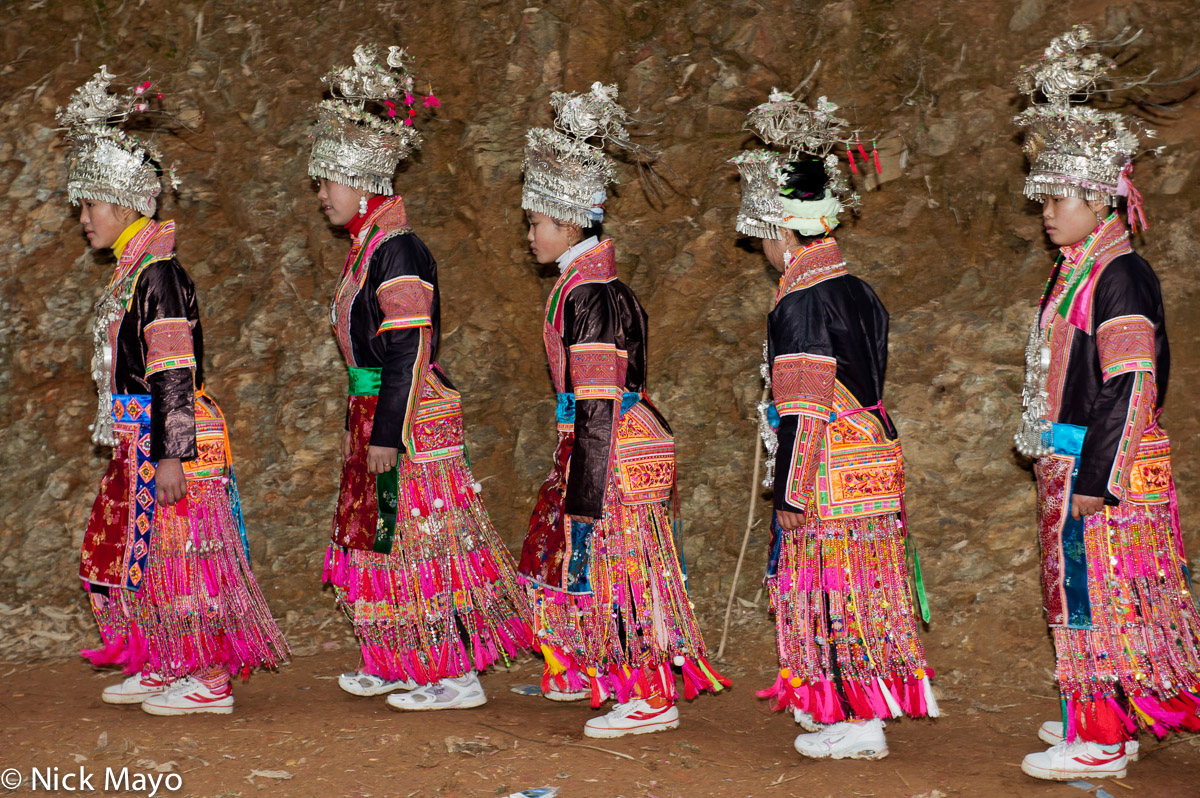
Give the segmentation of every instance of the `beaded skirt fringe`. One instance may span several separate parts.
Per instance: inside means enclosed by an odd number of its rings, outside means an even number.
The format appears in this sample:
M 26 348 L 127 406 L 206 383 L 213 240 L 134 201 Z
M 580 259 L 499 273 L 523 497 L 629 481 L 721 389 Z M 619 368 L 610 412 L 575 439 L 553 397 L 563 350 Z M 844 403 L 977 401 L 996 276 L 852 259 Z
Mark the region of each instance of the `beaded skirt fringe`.
M 851 719 L 938 716 L 938 706 L 929 681 L 933 671 L 927 665 L 914 614 L 905 555 L 904 530 L 898 515 L 890 514 L 842 521 L 808 520 L 806 526 L 783 534 L 777 575 L 766 580 L 775 619 L 780 670 L 774 685 L 757 695 L 772 700 L 775 710 L 802 710 L 822 724 Z
M 533 595 L 537 639 L 546 661 L 546 677 L 564 674 L 571 691 L 590 690 L 594 708 L 613 697 L 620 703 L 659 690 L 671 701 L 678 696 L 672 665 L 681 672 L 684 698 L 691 699 L 704 690 L 718 692 L 731 684 L 707 662 L 705 646 L 689 600 L 672 533 L 667 504 L 626 505 L 610 500 L 593 531 L 589 574 L 592 594 L 571 594 L 524 577 Z M 616 494 L 615 487 L 610 485 L 609 496 Z
M 1161 737 L 1173 730 L 1200 731 L 1200 619 L 1185 571 L 1186 564 L 1180 536 L 1174 532 L 1175 517 L 1169 504 L 1137 505 L 1124 502 L 1087 518 L 1083 534 L 1088 566 L 1088 590 L 1092 629 L 1052 628 L 1057 658 L 1056 677 L 1064 700 L 1067 737 L 1111 744 L 1131 737 L 1141 725 Z
M 502 657 L 506 662 L 531 648 L 530 607 L 511 560 L 479 497 L 472 489 L 474 480 L 463 456 L 423 463 L 401 458 L 400 505 L 391 553 L 357 550 L 330 543 L 326 556 L 323 579 L 334 586 L 338 601 L 351 623 L 362 648 L 364 671 L 388 679 L 411 679 L 423 684 L 484 670 Z M 421 511 L 420 517 L 410 514 L 413 507 Z
M 248 676 L 255 667 L 274 668 L 288 659 L 289 649 L 252 574 L 223 482 L 217 478 L 188 482 L 186 498 L 173 506 L 157 506 L 145 580 L 137 593 L 121 588 L 108 588 L 108 595 L 90 592 L 91 605 L 102 637 L 102 648 L 79 652 L 95 666 L 121 665 L 128 674 L 146 670 L 171 679 L 222 668 L 232 675 Z

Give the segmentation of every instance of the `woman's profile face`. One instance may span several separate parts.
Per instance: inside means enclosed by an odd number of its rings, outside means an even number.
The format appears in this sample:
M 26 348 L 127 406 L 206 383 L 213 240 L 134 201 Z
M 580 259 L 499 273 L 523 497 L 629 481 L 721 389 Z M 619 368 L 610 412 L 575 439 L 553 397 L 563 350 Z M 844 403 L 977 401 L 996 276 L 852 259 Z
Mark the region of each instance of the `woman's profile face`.
M 578 226 L 560 222 L 543 213 L 527 211 L 526 215 L 529 228 L 527 237 L 531 252 L 539 264 L 546 264 L 554 262 L 566 252 L 578 239 L 580 234 Z
M 1100 202 L 1091 203 L 1076 197 L 1062 197 L 1044 196 L 1042 213 L 1045 230 L 1052 243 L 1060 247 L 1073 245 L 1085 239 L 1109 214 L 1109 208 Z
M 360 206 L 360 201 L 364 194 L 370 198 L 370 194 L 334 181 L 320 177 L 317 197 L 322 211 L 333 225 L 341 227 L 349 224 L 359 212 Z
M 89 244 L 93 249 L 104 249 L 112 247 L 121 234 L 139 215 L 135 210 L 104 201 L 82 199 L 80 205 L 79 220 Z

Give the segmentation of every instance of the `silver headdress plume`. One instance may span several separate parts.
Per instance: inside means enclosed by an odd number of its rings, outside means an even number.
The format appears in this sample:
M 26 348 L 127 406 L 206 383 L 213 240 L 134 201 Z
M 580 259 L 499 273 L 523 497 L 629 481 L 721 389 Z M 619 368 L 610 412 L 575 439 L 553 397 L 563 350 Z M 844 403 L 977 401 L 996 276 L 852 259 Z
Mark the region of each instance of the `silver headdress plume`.
M 146 216 L 154 216 L 163 185 L 158 174 L 164 157 L 154 146 L 120 129 L 119 125 L 133 116 L 149 111 L 153 83 L 146 81 L 130 88 L 123 94 L 109 93 L 109 87 L 114 76 L 102 65 L 92 79 L 74 91 L 66 107 L 57 108 L 56 119 L 66 131 L 66 138 L 72 146 L 68 161 L 68 198 L 74 205 L 83 199 L 108 202 L 133 209 Z M 178 188 L 179 182 L 172 167 L 164 171 L 171 188 Z M 162 93 L 154 92 L 159 100 Z
M 416 99 L 414 95 L 415 79 L 411 72 L 413 61 L 404 48 L 390 46 L 382 64 L 378 45 L 368 44 L 355 47 L 352 66 L 335 67 L 321 80 L 329 86 L 332 97 L 317 104 L 318 120 L 310 135 L 313 140 L 308 173 L 314 178 L 324 178 L 361 190 L 384 195 L 393 195 L 393 175 L 400 161 L 420 147 L 422 140 L 414 125 Z M 431 92 L 422 100 L 425 107 L 436 107 L 441 104 Z M 369 109 L 367 103 L 374 103 L 377 108 Z
M 550 104 L 555 113 L 554 129 L 534 128 L 528 131 L 523 163 L 524 181 L 522 208 L 585 227 L 603 220 L 607 184 L 617 182 L 614 164 L 602 151 L 605 143 L 642 155 L 651 154 L 650 150 L 632 142 L 626 126 L 634 121 L 626 110 L 616 102 L 618 91 L 617 85 L 595 82 L 588 93 L 552 93 Z M 598 144 L 588 143 L 593 138 L 600 140 Z
M 752 130 L 770 147 L 787 147 L 785 152 L 775 149 L 751 150 L 743 151 L 730 160 L 740 170 L 742 182 L 742 201 L 737 220 L 736 231 L 749 236 L 780 239 L 779 227 L 787 215 L 780 192 L 785 179 L 785 165 L 806 155 L 823 161 L 828 181 L 827 187 L 839 209 L 857 205 L 860 197 L 853 193 L 840 169 L 834 149 L 848 139 L 847 121 L 834 114 L 838 107 L 822 95 L 812 108 L 789 93 L 772 90 L 768 101 L 750 110 L 744 127 Z
M 1153 138 L 1154 131 L 1141 127 L 1139 120 L 1118 112 L 1098 110 L 1086 104 L 1100 89 L 1100 84 L 1117 82 L 1108 73 L 1117 66 L 1114 60 L 1100 53 L 1083 51 L 1104 44 L 1121 46 L 1111 42 L 1096 42 L 1088 25 L 1079 25 L 1053 39 L 1038 62 L 1022 67 L 1014 82 L 1019 91 L 1029 96 L 1033 104 L 1013 119 L 1015 125 L 1028 130 L 1023 148 L 1030 161 L 1030 169 L 1023 193 L 1034 200 L 1047 196 L 1072 196 L 1091 201 L 1102 200 L 1115 207 L 1118 196 L 1128 196 L 1131 214 L 1136 210 L 1140 219 L 1141 198 L 1128 179 L 1140 145 L 1139 134 Z M 1139 81 L 1129 81 L 1116 88 L 1128 88 Z M 1072 97 L 1083 97 L 1073 105 Z

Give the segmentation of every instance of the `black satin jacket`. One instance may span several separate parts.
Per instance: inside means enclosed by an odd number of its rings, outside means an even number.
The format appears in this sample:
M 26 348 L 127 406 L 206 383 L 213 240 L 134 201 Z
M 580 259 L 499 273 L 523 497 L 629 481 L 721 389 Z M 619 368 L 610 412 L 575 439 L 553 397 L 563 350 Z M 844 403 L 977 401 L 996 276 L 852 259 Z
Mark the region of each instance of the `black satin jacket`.
M 1124 433 L 1135 377 L 1133 371 L 1119 374 L 1104 382 L 1102 374 L 1096 336 L 1077 329 L 1071 341 L 1057 422 L 1087 427 L 1074 488 L 1077 495 L 1104 497 L 1106 504 L 1117 505 L 1119 499 L 1108 490 L 1109 476 Z M 1155 332 L 1156 410 L 1160 409 L 1167 389 L 1170 366 L 1170 356 L 1160 284 L 1150 265 L 1135 251 L 1113 259 L 1098 277 L 1093 294 L 1093 328 L 1098 329 L 1106 320 L 1127 315 L 1143 316 L 1152 322 Z M 1058 264 L 1042 302 L 1043 309 L 1064 264 Z
M 886 370 L 889 315 L 879 298 L 866 282 L 850 274 L 844 274 L 785 295 L 768 316 L 768 357 L 772 364 L 779 355 L 806 353 L 834 358 L 836 362 L 836 379 L 850 391 L 861 406 L 867 407 L 878 403 L 882 397 Z M 779 427 L 775 470 L 777 481 L 791 474 L 793 451 L 798 425 L 797 416 L 784 416 Z M 778 486 L 774 492 L 776 509 L 794 512 L 805 510 L 787 503 L 784 490 Z M 877 411 L 869 411 L 881 420 L 889 438 L 896 439 L 894 426 Z
M 586 283 L 576 286 L 566 297 L 563 312 L 563 342 L 566 352 L 579 343 L 609 343 L 628 354 L 624 392 L 643 393 L 646 386 L 646 368 L 647 316 L 633 291 L 621 281 L 615 279 L 604 283 Z M 605 399 L 587 399 L 576 402 L 575 435 L 565 498 L 566 514 L 600 518 L 603 514 L 605 491 L 608 481 L 615 417 L 620 403 Z M 569 367 L 565 372 L 566 392 L 574 392 Z
M 116 393 L 151 395 L 151 459 L 176 458 L 189 461 L 197 456 L 195 421 L 195 386 L 203 384 L 203 338 L 194 284 L 175 258 L 153 262 L 138 275 L 130 309 L 125 313 L 119 326 L 114 349 L 113 384 Z M 168 318 L 186 318 L 190 325 L 196 366 L 194 377 L 190 368 L 173 368 L 145 376 L 147 352 L 145 329 L 151 322 Z
M 432 330 L 429 358 L 431 363 L 436 360 L 440 327 L 440 299 L 437 278 L 437 265 L 432 255 L 418 236 L 411 232 L 396 235 L 383 242 L 372 254 L 364 284 L 351 305 L 350 335 L 355 366 L 382 369 L 381 387 L 374 418 L 370 444 L 376 446 L 403 449 L 404 420 L 420 345 L 420 328 L 408 328 L 376 333 L 385 317 L 375 292 L 384 282 L 400 276 L 413 275 L 434 286 L 430 314 Z M 438 371 L 447 387 L 454 388 L 439 367 Z

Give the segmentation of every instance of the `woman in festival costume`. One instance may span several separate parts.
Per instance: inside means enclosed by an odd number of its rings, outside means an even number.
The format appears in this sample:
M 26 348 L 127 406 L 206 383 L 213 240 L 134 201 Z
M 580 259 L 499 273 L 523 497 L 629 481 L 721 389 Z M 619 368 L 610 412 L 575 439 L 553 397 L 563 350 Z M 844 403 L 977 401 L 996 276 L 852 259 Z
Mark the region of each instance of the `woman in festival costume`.
M 772 389 L 773 403 L 762 408 L 764 440 L 773 458 L 765 485 L 774 484 L 775 509 L 766 581 L 775 618 L 780 671 L 774 686 L 758 694 L 789 710 L 809 733 L 798 735 L 793 746 L 807 757 L 877 759 L 887 756 L 884 718 L 937 716 L 938 711 L 913 609 L 906 555 L 909 544 L 903 508 L 904 474 L 899 439 L 882 403 L 887 354 L 888 314 L 869 284 L 849 273 L 833 234 L 843 205 L 853 201 L 832 151 L 845 134 L 834 105 L 821 96 L 815 108 L 777 92 L 750 113 L 748 124 L 769 144 L 787 144 L 787 156 L 769 149 L 743 152 L 733 159 L 742 176 L 742 204 L 736 225 L 739 233 L 762 238 L 768 261 L 783 274 L 768 325 L 763 372 Z
M 613 711 L 585 723 L 586 736 L 608 738 L 677 728 L 679 721 L 672 664 L 682 671 L 685 698 L 729 685 L 705 660 L 705 647 L 688 598 L 669 507 L 675 484 L 674 443 L 667 423 L 647 399 L 647 317 L 633 292 L 617 278 L 613 240 L 599 238 L 606 184 L 614 180 L 614 167 L 602 151 L 603 140 L 634 150 L 624 126 L 630 118 L 615 101 L 618 88 L 595 83 L 588 94 L 552 94 L 556 130 L 533 128 L 527 135 L 522 206 L 527 213 L 532 254 L 540 264 L 558 263 L 561 275 L 550 294 L 544 319 L 544 339 L 557 398 L 558 443 L 550 476 L 540 491 L 519 567 L 531 586 L 535 605 L 536 634 L 546 661 L 542 692 L 553 700 L 590 699 L 597 708 L 610 696 L 619 701 Z
M 1021 768 L 1032 777 L 1060 780 L 1125 776 L 1128 761 L 1137 759 L 1136 730 L 1142 725 L 1161 737 L 1173 730 L 1200 731 L 1200 616 L 1191 595 L 1171 471 L 1169 441 L 1158 420 L 1167 385 L 1169 357 L 1160 284 L 1148 263 L 1132 249 L 1119 206 L 1124 202 L 1131 226 L 1145 225 L 1140 195 L 1129 180 L 1139 144 L 1135 119 L 1071 102 L 1094 91 L 1115 63 L 1106 56 L 1088 52 L 1091 31 L 1081 26 L 1053 40 L 1040 61 L 1022 69 L 1017 85 L 1035 101 L 1014 120 L 1027 131 L 1025 150 L 1031 163 L 1024 194 L 1040 202 L 1047 235 L 1061 250 L 1030 331 L 1022 424 L 1016 436 L 1017 449 L 1036 460 L 1043 597 L 1056 651 L 1063 720 L 1043 723 L 1038 736 L 1052 747 L 1025 757 Z
M 353 67 L 336 68 L 324 78 L 334 96 L 319 105 L 308 172 L 320 182 L 319 204 L 331 223 L 349 231 L 352 244 L 332 302 L 331 318 L 338 343 L 349 369 L 349 398 L 339 498 L 324 571 L 361 644 L 363 667 L 338 679 L 344 691 L 363 696 L 389 694 L 387 704 L 397 710 L 463 709 L 483 705 L 487 699 L 477 674 L 502 657 L 506 660 L 531 646 L 530 609 L 511 560 L 487 514 L 467 461 L 460 396 L 436 361 L 440 317 L 436 262 L 409 226 L 402 197 L 393 194 L 393 170 L 421 142 L 412 122 L 416 114 L 411 61 L 400 47 L 390 47 L 383 64 L 375 45 L 355 49 Z M 439 104 L 431 93 L 422 102 L 428 108 Z
M 78 89 L 58 115 L 71 143 L 67 198 L 81 206 L 80 222 L 93 249 L 111 249 L 118 263 L 96 309 L 92 370 L 100 395 L 92 442 L 113 448 L 113 458 L 104 477 L 85 532 L 80 573 L 102 636 L 103 648 L 80 652 L 94 665 L 121 665 L 131 676 L 101 693 L 107 703 L 140 705 L 149 714 L 232 713 L 234 702 L 230 676 L 285 662 L 288 650 L 251 573 L 224 416 L 204 390 L 202 336 L 195 287 L 174 254 L 175 223 L 155 221 L 162 155 L 117 126 L 129 117 L 148 110 L 154 91 L 148 81 L 119 96 L 108 91 L 113 76 L 102 66 L 94 79 Z

